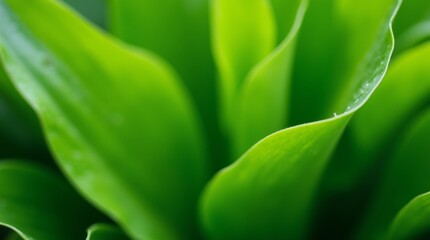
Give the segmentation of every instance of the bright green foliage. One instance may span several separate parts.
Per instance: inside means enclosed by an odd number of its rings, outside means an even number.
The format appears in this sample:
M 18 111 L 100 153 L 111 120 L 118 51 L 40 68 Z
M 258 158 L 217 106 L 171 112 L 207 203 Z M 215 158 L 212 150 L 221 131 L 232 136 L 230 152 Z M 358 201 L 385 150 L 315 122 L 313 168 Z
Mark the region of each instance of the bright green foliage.
M 205 166 L 205 151 L 199 128 L 188 99 L 173 73 L 161 60 L 146 52 L 134 52 L 91 27 L 59 4 L 51 1 L 37 0 L 30 3 L 23 1 L 1 1 L 1 18 L 2 30 L 0 40 L 5 49 L 3 56 L 20 90 L 33 89 L 24 95 L 40 116 L 50 143 L 62 168 L 92 202 L 101 207 L 128 229 L 134 236 L 151 236 L 157 238 L 169 238 L 182 232 L 194 231 L 194 215 L 198 194 L 207 178 Z M 49 25 L 50 18 L 59 18 L 55 25 Z M 63 48 L 73 41 L 73 48 Z M 55 34 L 58 28 L 66 33 Z M 10 9 L 16 10 L 17 15 L 12 15 Z M 166 186 L 159 188 L 161 180 Z M 141 108 L 142 103 L 150 107 Z M 43 13 L 44 18 L 36 17 Z M 43 50 L 45 45 L 50 50 Z
M 304 229 L 309 212 L 310 201 L 321 172 L 343 129 L 349 118 L 345 116 L 332 121 L 322 122 L 316 124 L 304 125 L 278 132 L 264 139 L 248 151 L 234 164 L 217 175 L 210 184 L 205 195 L 203 206 L 204 222 L 212 236 L 218 239 L 263 239 L 267 238 L 274 239 L 282 239 L 286 237 L 293 239 L 303 237 Z
M 401 128 L 409 119 L 425 105 L 430 94 L 430 73 L 427 65 L 426 60 L 430 54 L 430 46 L 428 43 L 417 47 L 398 56 L 392 64 L 385 79 L 369 101 L 357 115 L 351 125 L 352 129 L 355 146 L 359 152 L 363 156 L 355 167 L 356 174 L 360 175 L 370 166 L 372 158 L 368 158 L 382 147 L 389 142 L 390 138 L 394 137 L 397 129 Z M 388 105 L 395 106 L 395 109 L 384 107 Z M 381 116 L 386 116 L 386 118 L 381 118 Z
M 143 48 L 159 55 L 173 66 L 188 89 L 205 127 L 205 131 L 209 135 L 207 139 L 210 143 L 211 155 L 216 155 L 219 135 L 217 131 L 217 117 L 215 109 L 216 105 L 216 93 L 215 68 L 211 54 L 209 38 L 209 1 L 205 0 L 165 0 L 161 2 L 152 0 L 111 0 L 109 11 L 109 27 L 115 35 L 127 42 Z
M 428 177 L 430 174 L 430 163 L 429 158 L 430 154 L 430 150 L 427 139 L 430 134 L 430 111 L 428 111 L 414 121 L 407 134 L 390 160 L 383 173 L 381 182 L 378 188 L 372 204 L 369 208 L 368 212 L 363 222 L 363 231 L 360 236 L 368 238 L 368 240 L 370 235 L 374 239 L 379 239 L 385 235 L 390 223 L 398 211 L 412 199 L 417 196 L 430 190 L 430 184 Z
M 398 214 L 391 226 L 390 233 L 388 239 L 411 239 L 416 238 L 425 233 L 425 231 L 428 231 L 430 219 L 430 201 L 429 196 L 430 192 L 419 196 L 415 198 L 404 207 Z
M 283 39 L 273 51 L 249 70 L 245 79 L 238 87 L 233 105 L 233 109 L 235 116 L 231 123 L 233 125 L 231 130 L 233 150 L 234 156 L 239 156 L 259 140 L 271 133 L 281 129 L 286 125 L 288 110 L 289 89 L 293 55 L 294 51 L 294 42 L 304 16 L 308 1 L 304 0 L 295 8 L 290 8 L 290 12 L 285 13 L 296 17 L 294 23 L 291 27 L 290 32 L 283 35 Z
M 240 89 L 252 67 L 262 60 L 268 54 L 272 51 L 275 46 L 276 35 L 275 28 L 275 24 L 271 7 L 268 1 L 264 0 L 238 1 L 217 0 L 212 3 L 212 33 L 214 56 L 217 61 L 220 77 L 220 84 L 221 94 L 220 98 L 222 110 L 221 115 L 223 121 L 224 127 L 228 131 L 234 131 L 233 121 L 235 114 L 236 94 Z
M 429 160 L 430 46 L 428 42 L 430 7 L 427 0 L 409 0 L 402 6 L 401 0 L 161 0 L 87 0 L 0 0 L 0 125 L 0 158 L 32 157 L 38 164 L 0 160 L 0 223 L 16 232 L 4 234 L 14 238 L 20 235 L 26 239 L 83 239 L 87 228 L 87 240 L 132 239 L 409 239 L 429 233 Z M 88 206 L 65 182 L 37 165 L 54 165 L 92 206 Z M 394 46 L 395 39 L 399 41 L 399 48 Z

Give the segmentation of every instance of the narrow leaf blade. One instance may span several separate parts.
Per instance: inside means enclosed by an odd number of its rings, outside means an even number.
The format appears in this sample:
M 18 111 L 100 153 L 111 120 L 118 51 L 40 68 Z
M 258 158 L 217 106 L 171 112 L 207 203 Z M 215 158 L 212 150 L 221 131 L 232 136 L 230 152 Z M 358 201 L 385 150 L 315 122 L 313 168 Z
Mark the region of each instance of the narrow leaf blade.
M 220 100 L 222 124 L 227 134 L 233 134 L 234 124 L 234 120 L 235 104 L 238 92 L 252 68 L 271 52 L 275 46 L 276 40 L 276 28 L 273 14 L 270 2 L 266 0 L 237 1 L 221 0 L 215 0 L 212 4 L 212 26 L 213 52 L 220 76 Z
M 290 1 L 292 6 L 298 5 L 294 8 L 292 7 L 283 13 L 288 16 L 295 16 L 290 32 L 285 35 L 283 40 L 275 50 L 254 67 L 246 78 L 243 84 L 239 87 L 236 99 L 236 108 L 234 118 L 234 127 L 233 144 L 235 156 L 239 156 L 260 139 L 287 126 L 287 122 L 289 107 L 291 71 L 294 54 L 295 40 L 302 22 L 308 2 L 304 0 L 297 5 L 294 1 Z

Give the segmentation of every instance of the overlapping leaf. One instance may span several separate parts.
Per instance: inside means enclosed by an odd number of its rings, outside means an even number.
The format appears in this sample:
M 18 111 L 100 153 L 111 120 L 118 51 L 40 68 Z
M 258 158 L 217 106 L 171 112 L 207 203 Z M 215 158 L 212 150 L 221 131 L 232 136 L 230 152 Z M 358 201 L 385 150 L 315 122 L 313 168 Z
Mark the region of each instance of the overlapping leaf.
M 47 151 L 43 143 L 44 143 L 37 118 L 32 110 L 18 94 L 4 71 L 2 63 L 0 61 L 0 157 L 6 158 L 11 157 L 27 157 L 40 158 L 45 157 Z
M 430 191 L 430 183 L 427 178 L 430 174 L 430 149 L 428 146 L 428 137 L 430 134 L 430 111 L 427 111 L 414 122 L 404 140 L 398 148 L 394 156 L 390 161 L 384 170 L 381 183 L 377 189 L 376 194 L 371 205 L 368 210 L 367 214 L 363 220 L 363 225 L 360 231 L 360 235 L 357 235 L 357 239 L 363 237 L 367 239 L 379 239 L 387 233 L 390 224 L 398 211 L 412 199 L 416 196 L 424 193 Z
M 390 67 L 385 79 L 369 101 L 357 115 L 351 123 L 351 128 L 355 151 L 357 156 L 361 156 L 350 173 L 350 178 L 355 178 L 362 175 L 373 163 L 371 156 L 381 150 L 396 134 L 403 125 L 409 121 L 413 115 L 428 103 L 430 94 L 430 75 L 426 59 L 430 58 L 430 44 L 427 43 L 410 50 L 397 57 Z
M 392 224 L 387 239 L 397 239 L 401 240 L 408 239 L 418 239 L 420 235 L 426 233 L 430 228 L 430 193 L 426 193 L 419 196 L 415 198 L 406 205 L 398 214 Z
M 276 42 L 276 27 L 271 5 L 269 1 L 263 0 L 239 1 L 218 0 L 212 2 L 212 27 L 213 53 L 216 61 L 220 76 L 219 82 L 220 90 L 220 96 L 219 100 L 221 108 L 220 115 L 224 130 L 231 139 L 231 143 L 237 145 L 236 127 L 240 125 L 235 119 L 239 109 L 236 105 L 239 98 L 238 95 L 242 90 L 243 86 L 250 71 L 274 49 Z M 232 150 L 236 152 L 238 153 L 237 149 Z M 238 148 L 236 145 L 232 148 Z
M 401 53 L 409 48 L 417 45 L 424 42 L 424 40 L 429 39 L 430 35 L 430 2 L 425 0 L 408 0 L 403 3 L 401 8 L 395 21 L 394 30 L 395 35 L 397 44 L 396 42 L 395 54 Z
M 247 76 L 242 84 L 238 88 L 235 99 L 235 107 L 233 137 L 233 143 L 236 156 L 239 156 L 259 140 L 268 135 L 281 129 L 287 125 L 291 71 L 292 63 L 294 56 L 295 39 L 302 22 L 307 5 L 307 1 L 290 1 L 291 7 L 284 14 L 295 16 L 294 23 L 290 25 L 290 32 L 282 37 L 284 38 L 278 47 L 249 71 Z M 283 27 L 280 23 L 278 27 Z
M 366 59 L 372 51 L 375 39 L 380 37 L 380 32 L 387 20 L 385 12 L 390 11 L 393 0 L 374 1 L 370 0 L 360 1 L 321 0 L 311 2 L 297 42 L 297 58 L 295 62 L 292 86 L 291 107 L 291 124 L 296 125 L 329 117 L 336 113 L 341 113 L 353 94 L 358 94 L 355 92 L 357 85 L 361 85 L 355 76 L 366 69 L 360 68 L 360 63 Z
M 283 128 L 286 124 L 288 105 L 291 63 L 293 57 L 294 41 L 301 24 L 308 1 L 253 1 L 248 4 L 238 1 L 220 1 L 213 2 L 213 11 L 212 15 L 213 23 L 214 53 L 220 73 L 221 99 L 223 123 L 233 147 L 233 156 L 237 157 L 259 140 L 268 135 Z M 278 37 L 275 36 L 278 29 Z M 279 45 L 275 48 L 277 41 Z
M 166 0 L 162 1 L 144 0 L 111 0 L 109 7 L 109 16 L 110 28 L 114 34 L 123 40 L 158 54 L 169 62 L 178 72 L 190 93 L 193 100 L 204 122 L 207 138 L 210 142 L 211 156 L 214 160 L 221 161 L 217 158 L 223 157 L 217 115 L 216 96 L 215 69 L 210 50 L 209 13 L 209 0 Z
M 75 191 L 60 178 L 48 171 L 37 166 L 18 161 L 7 161 L 3 160 L 0 163 L 0 225 L 6 226 L 14 230 L 26 240 L 44 240 L 71 239 L 69 240 L 83 239 L 85 235 L 85 230 L 98 215 Z
M 355 91 L 358 95 L 350 96 L 350 104 L 344 107 L 345 111 L 340 115 L 326 120 L 298 126 L 280 131 L 267 137 L 255 145 L 236 162 L 218 174 L 210 183 L 205 193 L 202 205 L 203 218 L 206 229 L 211 236 L 216 239 L 245 239 L 249 238 L 258 239 L 298 239 L 303 238 L 312 204 L 315 189 L 329 157 L 343 130 L 353 113 L 363 105 L 379 83 L 385 73 L 393 48 L 393 40 L 390 28 L 392 18 L 398 7 L 400 1 L 393 1 L 391 7 L 386 7 L 385 18 L 381 18 L 382 26 L 377 22 L 375 29 L 380 29 L 379 34 L 371 34 L 370 38 L 374 41 L 371 53 L 361 64 L 361 69 L 351 82 L 356 84 Z M 353 23 L 350 28 L 355 29 Z
M 195 209 L 197 197 L 206 179 L 204 144 L 200 136 L 199 127 L 188 99 L 172 70 L 158 58 L 144 51 L 137 51 L 113 40 L 89 25 L 59 3 L 48 0 L 25 1 L 21 0 L 0 0 L 0 44 L 3 49 L 3 58 L 8 70 L 19 90 L 39 114 L 52 150 L 64 172 L 79 188 L 86 197 L 116 220 L 130 234 L 136 238 L 172 239 L 192 235 L 195 230 Z

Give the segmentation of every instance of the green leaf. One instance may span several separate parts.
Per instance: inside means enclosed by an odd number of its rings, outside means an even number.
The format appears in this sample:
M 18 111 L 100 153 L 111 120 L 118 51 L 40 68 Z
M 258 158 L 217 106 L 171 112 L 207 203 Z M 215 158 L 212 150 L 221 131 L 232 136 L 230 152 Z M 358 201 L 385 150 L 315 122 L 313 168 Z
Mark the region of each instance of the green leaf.
M 242 84 L 237 90 L 235 101 L 234 127 L 233 144 L 234 152 L 235 156 L 239 156 L 260 139 L 285 127 L 287 122 L 287 115 L 289 103 L 289 89 L 294 48 L 295 39 L 302 22 L 308 2 L 304 0 L 297 6 L 296 1 L 291 1 L 291 5 L 298 8 L 290 8 L 283 13 L 288 16 L 295 16 L 295 21 L 288 34 L 284 35 L 284 39 L 276 49 L 255 66 L 247 76 Z
M 28 157 L 44 159 L 48 158 L 47 149 L 45 145 L 39 123 L 34 112 L 20 96 L 13 86 L 3 68 L 3 65 L 0 61 L 0 158 L 17 157 Z
M 114 226 L 106 224 L 93 224 L 88 230 L 88 232 L 86 240 L 124 240 L 129 238 L 123 234 L 121 230 Z
M 362 1 L 326 0 L 311 1 L 298 38 L 292 86 L 291 97 L 290 126 L 309 122 L 329 117 L 336 113 L 341 113 L 349 102 L 357 87 L 361 82 L 357 81 L 356 75 L 365 70 L 359 65 L 369 57 L 368 53 L 372 51 L 376 39 L 383 39 L 380 34 L 386 23 L 391 16 L 393 6 L 397 0 L 384 0 L 378 1 L 368 0 Z
M 417 239 L 416 237 L 430 229 L 430 193 L 426 193 L 416 197 L 405 206 L 402 209 L 397 215 L 391 225 L 390 231 L 387 239 Z
M 382 29 L 382 36 L 376 43 L 369 57 L 363 62 L 361 74 L 356 76 L 356 81 L 361 83 L 356 90 L 358 94 L 352 98 L 351 105 L 341 114 L 325 120 L 285 129 L 269 136 L 257 143 L 236 162 L 217 174 L 207 187 L 203 196 L 201 209 L 204 226 L 209 235 L 214 239 L 300 239 L 305 237 L 317 185 L 331 153 L 350 118 L 366 101 L 377 86 L 384 75 L 393 49 L 393 39 L 391 29 L 391 22 L 400 2 L 396 1 L 390 13 L 391 17 Z
M 36 0 L 29 2 L 25 0 L 0 0 L 0 44 L 3 48 L 3 59 L 15 84 L 39 115 L 53 153 L 62 169 L 80 190 L 84 196 L 118 222 L 125 231 L 135 238 L 174 239 L 183 236 L 190 238 L 195 230 L 195 209 L 197 198 L 207 178 L 205 162 L 204 144 L 200 135 L 199 126 L 189 100 L 173 71 L 160 59 L 144 51 L 138 51 L 114 40 L 89 25 L 62 5 L 54 1 Z
M 430 191 L 430 183 L 427 178 L 430 174 L 430 163 L 429 159 L 430 153 L 430 149 L 428 145 L 430 133 L 430 109 L 423 114 L 412 124 L 402 142 L 399 146 L 393 158 L 391 158 L 384 170 L 379 186 L 376 190 L 376 194 L 367 211 L 367 213 L 363 220 L 362 226 L 359 231 L 358 239 L 379 239 L 387 233 L 390 222 L 395 216 L 398 211 L 414 197 L 420 194 Z
M 299 8 L 303 1 L 299 0 L 270 0 L 272 7 L 276 23 L 277 37 L 277 42 L 278 44 L 284 41 L 286 37 L 291 31 L 293 25 L 297 24 L 297 9 Z
M 309 213 L 310 202 L 321 172 L 342 131 L 343 127 L 348 121 L 348 115 L 337 119 L 287 129 L 273 134 L 259 142 L 232 165 L 217 174 L 206 190 L 202 207 L 204 224 L 212 239 L 300 239 L 304 234 L 306 217 Z
M 267 0 L 243 0 L 239 1 L 221 0 L 215 0 L 212 4 L 212 25 L 213 53 L 216 61 L 220 76 L 220 94 L 221 118 L 223 126 L 229 135 L 234 130 L 235 104 L 238 92 L 252 68 L 271 52 L 274 49 L 276 41 L 276 29 L 275 22 L 270 2 Z
M 221 98 L 221 104 L 223 109 L 224 127 L 230 137 L 233 148 L 233 156 L 237 157 L 244 153 L 248 148 L 264 137 L 286 126 L 288 106 L 290 74 L 292 62 L 295 38 L 300 27 L 308 1 L 272 1 L 277 12 L 272 12 L 271 2 L 266 0 L 252 1 L 252 4 L 220 0 L 213 3 L 213 22 L 214 52 L 220 72 Z M 279 45 L 275 48 L 275 16 L 279 22 L 276 22 L 280 33 Z M 254 14 L 247 15 L 250 11 Z
M 410 28 L 409 30 L 402 35 L 397 38 L 399 43 L 397 45 L 396 50 L 396 54 L 405 50 L 413 47 L 425 42 L 430 39 L 430 22 L 428 19 L 427 21 L 423 21 Z
M 351 129 L 356 155 L 362 156 L 357 159 L 356 164 L 352 167 L 353 171 L 349 175 L 350 179 L 361 175 L 372 163 L 373 158 L 368 157 L 378 151 L 394 137 L 405 123 L 428 101 L 428 97 L 430 93 L 430 73 L 426 61 L 430 56 L 430 43 L 427 43 L 406 52 L 395 59 L 391 65 L 386 77 L 367 104 L 357 114 L 351 123 Z
M 403 1 L 402 6 L 399 11 L 394 22 L 395 37 L 401 35 L 407 31 L 412 27 L 418 23 L 427 20 L 430 15 L 430 2 L 425 0 L 410 0 L 406 1 Z
M 6 226 L 15 231 L 26 240 L 46 240 L 71 239 L 69 240 L 83 239 L 85 235 L 85 229 L 95 220 L 97 215 L 91 207 L 77 195 L 75 191 L 60 178 L 50 172 L 35 165 L 17 161 L 10 161 L 2 160 L 0 163 L 0 225 Z
M 430 2 L 426 0 L 409 0 L 403 2 L 398 14 L 395 20 L 394 25 L 394 31 L 396 39 L 396 43 L 395 54 L 401 53 L 409 48 L 417 45 L 430 37 L 430 23 L 429 19 L 430 15 Z
M 151 0 L 112 0 L 109 5 L 110 27 L 113 33 L 123 40 L 158 54 L 169 62 L 178 72 L 189 91 L 205 124 L 205 128 L 212 152 L 211 156 L 220 155 L 221 150 L 218 146 L 220 141 L 218 134 L 218 120 L 216 114 L 216 95 L 215 68 L 211 54 L 210 43 L 209 18 L 209 0 L 166 0 L 162 2 Z
M 427 100 L 430 93 L 430 72 L 426 63 L 426 59 L 430 58 L 430 43 L 427 43 L 408 51 L 397 57 L 392 63 L 385 79 L 370 100 L 357 115 L 352 123 L 353 131 L 358 147 L 363 150 L 374 151 L 378 148 L 390 138 L 392 133 L 402 125 L 409 116 L 413 113 Z M 395 106 L 395 112 L 392 108 L 384 106 Z M 379 117 L 384 115 L 384 118 Z

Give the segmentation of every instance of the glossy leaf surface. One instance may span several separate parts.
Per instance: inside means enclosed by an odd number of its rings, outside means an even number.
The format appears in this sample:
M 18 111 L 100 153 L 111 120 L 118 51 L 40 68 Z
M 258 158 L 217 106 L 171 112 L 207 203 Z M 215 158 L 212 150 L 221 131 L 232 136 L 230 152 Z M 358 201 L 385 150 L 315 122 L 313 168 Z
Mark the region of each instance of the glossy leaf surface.
M 244 82 L 238 87 L 234 112 L 233 145 L 235 157 L 242 154 L 254 144 L 266 136 L 279 130 L 285 127 L 287 123 L 290 93 L 291 70 L 294 57 L 295 40 L 304 16 L 308 2 L 304 0 L 298 4 L 291 0 L 291 6 L 296 6 L 297 8 L 290 7 L 284 14 L 290 16 L 295 16 L 293 25 L 291 27 L 290 32 L 283 36 L 283 40 L 273 51 L 257 64 L 252 69 L 246 77 Z
M 157 54 L 170 63 L 179 74 L 182 80 L 189 91 L 193 101 L 203 121 L 207 138 L 210 142 L 211 154 L 216 159 L 220 154 L 219 140 L 216 97 L 216 73 L 210 49 L 209 0 L 164 0 L 160 1 L 146 0 L 111 0 L 109 6 L 109 24 L 113 34 L 125 41 Z
M 398 137 L 399 133 L 419 111 L 426 107 L 430 94 L 430 73 L 428 70 L 427 60 L 430 56 L 430 44 L 426 43 L 397 56 L 391 65 L 386 77 L 367 104 L 357 114 L 351 123 L 351 138 L 354 145 L 354 156 L 357 157 L 350 169 L 349 173 L 344 182 L 352 182 L 357 180 L 361 176 L 378 160 L 371 156 L 375 154 L 381 154 L 391 148 L 387 145 L 394 144 L 390 141 Z
M 116 220 L 128 233 L 137 238 L 147 237 L 161 239 L 192 235 L 195 230 L 195 207 L 197 197 L 206 179 L 204 145 L 197 120 L 187 97 L 175 74 L 165 63 L 155 56 L 143 51 L 138 51 L 116 41 L 89 25 L 67 8 L 54 1 L 39 0 L 31 1 L 1 0 L 0 5 L 0 44 L 3 49 L 3 58 L 13 81 L 41 118 L 49 143 L 62 169 L 88 199 Z M 58 34 L 58 29 L 62 29 L 62 33 Z
M 379 83 L 386 71 L 393 48 L 393 40 L 390 28 L 392 17 L 400 3 L 395 1 L 393 6 L 387 13 L 391 17 L 387 19 L 381 33 L 382 38 L 375 41 L 372 54 L 360 65 L 364 69 L 354 78 L 360 85 L 355 89 L 359 94 L 351 97 L 351 103 L 342 114 L 325 120 L 284 129 L 269 136 L 259 142 L 249 150 L 236 162 L 216 175 L 207 188 L 202 203 L 202 210 L 203 220 L 207 231 L 213 239 L 245 239 L 249 238 L 258 239 L 299 239 L 304 237 L 316 187 L 333 149 L 353 113 L 363 105 Z
M 275 22 L 270 2 L 266 0 L 237 1 L 221 0 L 216 0 L 212 2 L 211 16 L 213 48 L 213 52 L 219 72 L 220 99 L 222 124 L 227 134 L 231 134 L 234 129 L 235 105 L 238 92 L 252 68 L 274 49 L 276 41 L 276 33 Z

